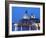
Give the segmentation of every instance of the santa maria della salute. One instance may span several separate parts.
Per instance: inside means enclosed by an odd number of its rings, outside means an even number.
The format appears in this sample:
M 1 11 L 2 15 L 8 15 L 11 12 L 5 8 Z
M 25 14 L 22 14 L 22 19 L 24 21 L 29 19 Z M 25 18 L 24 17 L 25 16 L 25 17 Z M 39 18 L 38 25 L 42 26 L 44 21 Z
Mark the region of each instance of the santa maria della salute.
M 36 18 L 34 14 L 28 15 L 28 12 L 26 10 L 25 13 L 22 17 L 23 18 L 18 21 L 20 22 L 14 23 L 12 25 L 12 31 L 27 31 L 36 30 L 40 30 L 40 19 Z

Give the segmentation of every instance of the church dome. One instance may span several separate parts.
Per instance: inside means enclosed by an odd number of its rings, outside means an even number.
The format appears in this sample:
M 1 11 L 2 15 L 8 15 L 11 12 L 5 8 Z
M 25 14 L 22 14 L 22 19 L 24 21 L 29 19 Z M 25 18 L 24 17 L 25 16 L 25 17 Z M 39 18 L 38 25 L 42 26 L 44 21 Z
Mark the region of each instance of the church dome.
M 23 19 L 30 19 L 30 17 L 27 13 L 27 11 L 26 11 L 23 17 Z
M 31 14 L 31 18 L 35 19 L 36 18 L 34 14 Z
M 31 16 L 31 18 L 35 18 L 35 16 Z
M 26 13 L 23 17 L 23 19 L 30 19 L 30 15 L 29 17 Z

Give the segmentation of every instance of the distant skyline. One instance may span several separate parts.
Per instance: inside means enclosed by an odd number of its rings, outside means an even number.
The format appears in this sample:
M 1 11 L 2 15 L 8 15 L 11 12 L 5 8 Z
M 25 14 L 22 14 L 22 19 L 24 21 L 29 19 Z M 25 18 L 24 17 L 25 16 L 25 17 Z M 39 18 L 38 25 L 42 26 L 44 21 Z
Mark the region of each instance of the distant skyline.
M 22 20 L 22 18 L 25 13 L 26 10 L 28 12 L 28 16 L 29 14 L 31 17 L 31 13 L 35 15 L 36 18 L 40 19 L 40 8 L 30 7 L 12 7 L 12 22 L 18 22 L 21 18 Z

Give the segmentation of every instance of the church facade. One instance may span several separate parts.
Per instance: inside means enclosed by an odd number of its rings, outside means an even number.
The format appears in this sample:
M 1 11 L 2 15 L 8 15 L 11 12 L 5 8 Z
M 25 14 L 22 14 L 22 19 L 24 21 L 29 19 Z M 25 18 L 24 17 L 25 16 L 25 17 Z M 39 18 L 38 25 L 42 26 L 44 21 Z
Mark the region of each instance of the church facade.
M 23 17 L 22 16 L 22 20 L 21 18 L 19 22 L 14 24 L 15 28 L 15 31 L 25 31 L 36 30 L 40 30 L 40 20 L 39 19 L 34 16 L 36 15 L 31 15 L 30 17 L 27 13 L 27 11 L 26 11 Z

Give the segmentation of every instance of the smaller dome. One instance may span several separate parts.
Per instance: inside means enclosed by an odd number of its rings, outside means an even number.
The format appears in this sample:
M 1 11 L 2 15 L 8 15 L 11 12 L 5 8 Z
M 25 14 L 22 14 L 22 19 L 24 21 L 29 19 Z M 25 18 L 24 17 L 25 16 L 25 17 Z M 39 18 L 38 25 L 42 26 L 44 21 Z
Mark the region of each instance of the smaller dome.
M 35 18 L 34 14 L 33 16 L 32 14 L 31 18 Z

